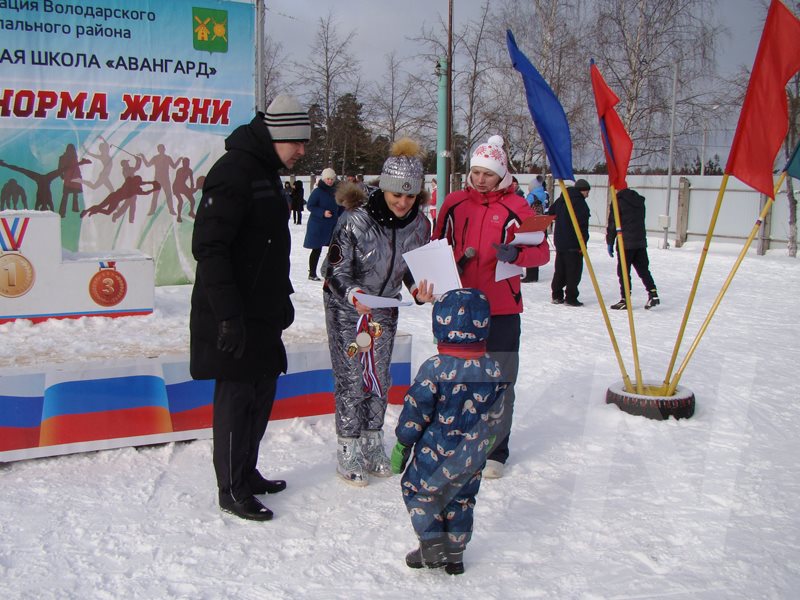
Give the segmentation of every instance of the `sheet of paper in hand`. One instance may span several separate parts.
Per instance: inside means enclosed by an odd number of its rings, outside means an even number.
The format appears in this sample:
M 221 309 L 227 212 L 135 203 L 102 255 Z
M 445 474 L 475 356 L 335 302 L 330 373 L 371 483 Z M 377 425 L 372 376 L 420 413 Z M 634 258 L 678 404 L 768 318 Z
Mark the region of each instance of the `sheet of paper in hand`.
M 418 283 L 424 280 L 433 285 L 433 294 L 439 296 L 447 291 L 462 287 L 452 249 L 446 240 L 434 240 L 423 246 L 403 254 L 403 258 L 408 265 L 414 280 Z

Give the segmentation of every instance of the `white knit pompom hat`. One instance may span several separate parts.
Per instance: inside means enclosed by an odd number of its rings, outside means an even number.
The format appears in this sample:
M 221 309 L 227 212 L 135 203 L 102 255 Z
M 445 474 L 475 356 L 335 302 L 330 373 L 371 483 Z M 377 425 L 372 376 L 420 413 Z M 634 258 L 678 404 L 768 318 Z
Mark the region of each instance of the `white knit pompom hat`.
M 470 163 L 470 167 L 482 167 L 492 171 L 502 178 L 504 178 L 508 172 L 507 165 L 507 156 L 503 149 L 504 141 L 500 135 L 493 135 L 484 143 L 478 146 L 471 157 Z

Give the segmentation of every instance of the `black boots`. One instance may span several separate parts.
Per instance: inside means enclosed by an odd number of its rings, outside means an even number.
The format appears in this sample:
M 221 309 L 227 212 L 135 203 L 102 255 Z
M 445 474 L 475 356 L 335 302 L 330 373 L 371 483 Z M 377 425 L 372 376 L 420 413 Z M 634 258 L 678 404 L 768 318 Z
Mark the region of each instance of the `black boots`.
M 254 496 L 250 496 L 239 501 L 235 500 L 231 494 L 220 492 L 219 497 L 219 505 L 222 510 L 244 519 L 258 521 L 266 521 L 272 519 L 273 515 L 272 511 L 266 507 Z
M 660 302 L 656 288 L 648 291 L 648 299 L 644 307 L 646 309 L 650 309 L 660 304 Z
M 445 570 L 448 575 L 459 575 L 464 573 L 463 556 L 463 551 L 456 551 L 452 549 L 448 549 Z
M 406 555 L 406 563 L 408 567 L 418 569 L 423 567 L 432 568 L 439 568 L 445 565 L 446 559 L 445 544 L 442 538 L 427 540 L 420 540 L 419 547 L 413 550 Z
M 421 540 L 419 547 L 413 550 L 406 555 L 406 563 L 408 567 L 416 569 L 423 568 L 439 568 L 444 566 L 446 572 L 450 575 L 459 575 L 464 573 L 463 556 L 463 549 L 456 550 L 451 548 L 440 539 L 435 539 L 431 540 Z

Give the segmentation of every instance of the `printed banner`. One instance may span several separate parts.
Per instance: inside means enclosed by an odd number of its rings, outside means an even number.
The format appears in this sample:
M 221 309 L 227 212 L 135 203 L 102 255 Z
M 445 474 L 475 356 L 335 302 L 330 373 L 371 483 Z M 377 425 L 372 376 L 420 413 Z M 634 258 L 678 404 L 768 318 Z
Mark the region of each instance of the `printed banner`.
M 254 1 L 201 0 L 93 0 L 89 2 L 43 0 L 1 0 L 0 5 L 0 66 L 3 76 L 0 85 L 0 209 L 51 210 L 61 215 L 62 245 L 66 250 L 88 252 L 135 248 L 154 258 L 156 285 L 188 283 L 193 280 L 194 264 L 189 250 L 194 213 L 205 173 L 224 150 L 224 138 L 237 126 L 252 119 L 256 102 L 256 9 Z
M 188 357 L 180 355 L 147 359 L 111 360 L 101 363 L 69 363 L 41 365 L 31 369 L 0 369 L 0 462 L 4 462 L 96 450 L 211 437 L 214 381 L 191 380 Z M 334 384 L 327 344 L 320 342 L 287 343 L 288 373 L 279 376 L 271 420 L 326 414 L 334 412 Z M 400 405 L 411 382 L 412 336 L 399 332 L 395 339 L 390 370 L 392 384 L 388 392 L 389 402 Z

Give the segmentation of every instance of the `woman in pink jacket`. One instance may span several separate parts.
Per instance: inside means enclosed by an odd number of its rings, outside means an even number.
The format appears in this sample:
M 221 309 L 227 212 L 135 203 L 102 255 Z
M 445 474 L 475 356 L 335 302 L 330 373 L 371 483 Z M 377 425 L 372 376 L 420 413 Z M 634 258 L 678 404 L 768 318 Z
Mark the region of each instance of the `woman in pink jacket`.
M 495 277 L 498 261 L 524 267 L 540 267 L 549 261 L 550 253 L 546 238 L 538 245 L 512 245 L 515 233 L 523 221 L 535 214 L 524 198 L 515 193 L 515 186 L 508 171 L 503 137 L 496 135 L 477 147 L 471 158 L 466 188 L 452 193 L 446 197 L 437 217 L 433 239 L 448 239 L 460 269 L 462 287 L 477 288 L 489 298 L 491 315 L 487 350 L 500 363 L 504 382 L 510 382 L 504 397 L 505 414 L 503 436 L 498 436 L 482 475 L 488 478 L 500 478 L 509 455 L 508 443 L 512 419 L 514 399 L 514 383 L 518 373 L 521 325 L 520 314 L 523 310 L 520 278 L 519 274 L 496 282 Z

